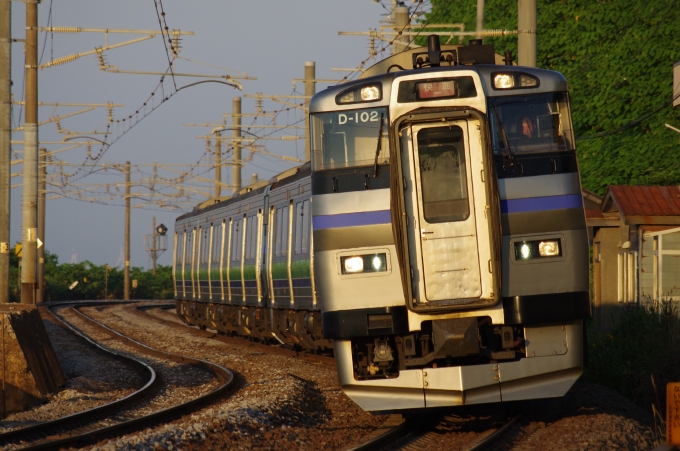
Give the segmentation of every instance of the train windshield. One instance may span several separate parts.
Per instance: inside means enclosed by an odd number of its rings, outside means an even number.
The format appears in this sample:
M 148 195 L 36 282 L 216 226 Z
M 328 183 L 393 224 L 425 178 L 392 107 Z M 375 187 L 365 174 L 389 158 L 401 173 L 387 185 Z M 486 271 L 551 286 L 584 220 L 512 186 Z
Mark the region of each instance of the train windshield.
M 510 152 L 514 153 L 567 151 L 574 149 L 574 141 L 567 93 L 545 93 L 547 94 L 520 95 L 490 98 L 488 106 L 488 113 L 491 129 L 493 152 L 499 154 Z
M 387 107 L 356 110 L 349 110 L 315 114 L 311 115 L 312 153 L 313 170 L 317 171 L 321 170 L 370 165 L 388 163 L 389 159 Z

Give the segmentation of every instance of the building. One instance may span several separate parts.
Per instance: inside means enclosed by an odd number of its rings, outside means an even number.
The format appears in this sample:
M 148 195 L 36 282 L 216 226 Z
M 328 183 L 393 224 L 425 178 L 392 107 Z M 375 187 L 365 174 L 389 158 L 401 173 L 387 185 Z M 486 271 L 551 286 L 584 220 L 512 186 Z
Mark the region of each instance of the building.
M 680 189 L 675 186 L 609 186 L 599 209 L 586 209 L 587 224 L 592 233 L 594 318 L 600 328 L 608 328 L 615 322 L 625 306 L 647 300 L 680 300 Z

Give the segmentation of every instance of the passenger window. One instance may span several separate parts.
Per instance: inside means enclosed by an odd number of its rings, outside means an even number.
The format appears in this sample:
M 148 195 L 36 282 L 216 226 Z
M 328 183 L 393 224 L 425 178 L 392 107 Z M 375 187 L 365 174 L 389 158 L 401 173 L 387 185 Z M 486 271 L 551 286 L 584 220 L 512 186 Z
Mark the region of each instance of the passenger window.
M 220 253 L 222 237 L 222 229 L 223 225 L 216 225 L 213 227 L 212 248 L 212 259 L 211 259 L 213 263 L 220 263 Z
M 303 202 L 298 202 L 295 207 L 295 215 L 294 219 L 295 233 L 295 253 L 296 255 L 301 253 L 302 246 L 303 220 L 304 219 L 303 212 Z
M 420 179 L 424 219 L 430 223 L 461 221 L 467 219 L 470 215 L 465 164 L 465 153 L 462 128 L 456 126 L 425 129 L 418 132 L 417 139 L 420 164 Z
M 289 218 L 288 213 L 290 207 L 287 206 L 277 209 L 277 231 L 276 252 L 276 256 L 287 256 L 288 236 L 288 232 Z
M 246 259 L 249 260 L 256 258 L 257 238 L 257 233 L 258 219 L 256 215 L 251 217 L 247 218 L 247 223 L 248 227 L 246 239 Z
M 311 217 L 311 212 L 309 208 L 310 202 L 309 200 L 305 200 L 303 204 L 302 211 L 303 226 L 302 235 L 302 253 L 305 254 L 309 252 L 310 233 Z
M 232 234 L 233 238 L 232 243 L 232 261 L 236 262 L 240 261 L 241 255 L 241 249 L 242 237 L 241 233 L 242 225 L 242 219 L 240 219 L 235 221 L 234 226 L 234 230 Z
M 176 254 L 175 257 L 175 261 L 176 265 L 180 265 L 182 261 L 183 249 L 183 243 L 182 241 L 184 237 L 184 233 L 177 233 L 176 236 L 176 243 L 175 250 Z

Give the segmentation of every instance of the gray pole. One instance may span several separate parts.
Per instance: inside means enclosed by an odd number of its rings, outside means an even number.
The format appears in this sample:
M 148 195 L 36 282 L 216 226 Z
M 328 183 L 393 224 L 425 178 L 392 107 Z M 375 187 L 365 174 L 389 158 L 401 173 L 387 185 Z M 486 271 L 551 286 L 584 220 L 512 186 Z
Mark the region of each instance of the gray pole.
M 26 40 L 25 44 L 26 64 L 25 68 L 26 78 L 24 141 L 22 217 L 22 250 L 21 291 L 21 302 L 25 304 L 35 304 L 36 266 L 36 256 L 38 185 L 38 111 L 37 32 L 38 0 L 26 0 Z
M 221 171 L 221 132 L 216 132 L 215 151 L 215 198 L 218 199 L 221 195 L 221 184 L 222 180 Z M 155 231 L 155 225 L 154 228 Z
M 395 16 L 394 20 L 395 28 L 395 32 L 405 31 L 409 31 L 407 26 L 409 22 L 409 11 L 407 7 L 401 6 L 395 7 Z M 403 35 L 396 37 L 392 45 L 392 55 L 399 53 L 405 50 L 408 45 L 409 39 L 408 37 Z
M 518 66 L 536 67 L 536 60 L 537 20 L 536 16 L 537 12 L 537 7 L 536 0 L 518 0 Z
M 11 156 L 11 17 L 11 1 L 0 1 L 0 304 L 9 303 L 10 237 L 10 208 Z
M 125 239 L 124 275 L 124 300 L 130 300 L 130 207 L 131 203 L 130 194 L 130 163 L 128 160 L 125 165 L 126 184 L 125 185 Z
M 38 203 L 38 237 L 43 244 L 37 250 L 38 256 L 36 302 L 38 303 L 44 301 L 45 284 L 44 275 L 45 227 L 46 199 L 47 154 L 47 150 L 44 148 L 40 148 L 40 153 Z
M 157 250 L 158 246 L 156 246 L 156 220 L 155 215 L 152 220 L 152 237 L 153 243 L 151 251 L 152 263 L 152 275 L 155 276 L 156 274 L 156 270 Z
M 477 0 L 477 8 L 476 27 L 476 31 L 481 32 L 484 28 L 484 16 L 485 0 Z M 476 36 L 478 39 L 482 39 L 483 37 L 481 33 Z
M 306 117 L 305 122 L 306 127 L 305 132 L 305 161 L 310 161 L 311 157 L 310 125 L 309 118 L 309 107 L 311 96 L 315 95 L 315 81 L 315 62 L 309 61 L 305 62 L 304 73 L 305 83 L 304 81 L 305 89 L 305 96 L 310 97 L 305 100 L 305 108 L 304 113 Z
M 241 97 L 233 97 L 233 122 L 234 128 L 232 134 L 233 140 L 233 194 L 237 193 L 241 188 L 241 173 L 242 169 L 240 140 L 241 134 Z

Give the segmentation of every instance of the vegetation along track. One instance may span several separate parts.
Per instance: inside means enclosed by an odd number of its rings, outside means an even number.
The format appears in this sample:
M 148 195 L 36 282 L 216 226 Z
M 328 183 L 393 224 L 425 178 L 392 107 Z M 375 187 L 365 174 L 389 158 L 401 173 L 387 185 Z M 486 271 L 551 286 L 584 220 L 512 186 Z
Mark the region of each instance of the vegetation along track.
M 360 445 L 346 451 L 364 451 L 399 450 L 418 451 L 430 449 L 436 450 L 445 449 L 467 451 L 482 451 L 488 449 L 495 442 L 516 422 L 520 415 L 516 414 L 508 415 L 504 412 L 500 415 L 467 415 L 463 417 L 448 414 L 432 414 L 428 413 L 422 416 L 409 418 L 399 422 L 396 415 L 392 417 L 385 423 L 393 425 L 388 431 L 380 435 L 372 437 Z
M 77 310 L 82 307 L 101 306 L 102 302 L 92 303 L 81 303 L 50 305 L 45 310 L 49 312 L 59 324 L 68 329 L 99 351 L 127 364 L 136 369 L 145 379 L 144 386 L 125 397 L 97 407 L 46 422 L 10 431 L 0 434 L 0 444 L 22 450 L 45 449 L 57 449 L 66 445 L 84 445 L 108 436 L 113 436 L 142 428 L 194 410 L 198 407 L 218 399 L 235 388 L 235 379 L 231 371 L 219 365 L 205 361 L 160 351 L 145 345 L 112 329 Z M 58 315 L 56 310 L 65 308 L 70 309 L 88 326 L 115 338 L 142 355 L 156 359 L 186 365 L 192 365 L 213 374 L 219 382 L 217 387 L 206 393 L 182 403 L 111 424 L 111 417 L 122 412 L 133 410 L 148 401 L 160 389 L 163 382 L 152 366 L 140 360 L 109 349 L 99 344 Z M 108 419 L 107 424 L 102 424 L 103 419 Z

